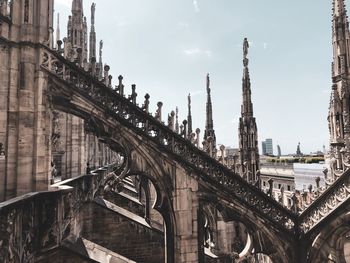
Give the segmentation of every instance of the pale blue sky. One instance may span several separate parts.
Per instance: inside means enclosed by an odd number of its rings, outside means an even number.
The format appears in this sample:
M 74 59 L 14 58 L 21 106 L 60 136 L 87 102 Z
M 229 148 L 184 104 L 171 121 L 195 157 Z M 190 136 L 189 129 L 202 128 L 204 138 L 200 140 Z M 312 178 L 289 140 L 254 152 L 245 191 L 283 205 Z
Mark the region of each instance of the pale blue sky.
M 205 121 L 205 73 L 210 72 L 213 105 L 214 127 L 216 131 L 217 143 L 238 147 L 238 120 L 240 113 L 241 98 L 242 60 L 242 43 L 245 36 L 252 43 L 249 53 L 254 111 L 258 127 L 259 149 L 264 138 L 273 138 L 275 154 L 279 143 L 283 154 L 295 152 L 299 140 L 303 153 L 321 150 L 324 143 L 328 149 L 329 141 L 327 115 L 331 85 L 331 18 L 332 0 L 326 0 L 194 0 L 84 0 L 85 13 L 90 24 L 90 4 L 96 2 L 96 25 L 97 39 L 104 41 L 104 62 L 109 64 L 116 84 L 118 74 L 123 75 L 127 93 L 131 91 L 130 84 L 137 83 L 138 102 L 142 104 L 145 93 L 149 93 L 151 97 L 152 111 L 155 112 L 157 101 L 163 101 L 163 120 L 167 121 L 167 113 L 179 106 L 181 121 L 187 116 L 187 94 L 192 93 L 193 128 L 199 127 L 203 133 Z M 61 36 L 65 35 L 66 21 L 70 11 L 71 0 L 56 0 L 55 8 L 61 17 Z

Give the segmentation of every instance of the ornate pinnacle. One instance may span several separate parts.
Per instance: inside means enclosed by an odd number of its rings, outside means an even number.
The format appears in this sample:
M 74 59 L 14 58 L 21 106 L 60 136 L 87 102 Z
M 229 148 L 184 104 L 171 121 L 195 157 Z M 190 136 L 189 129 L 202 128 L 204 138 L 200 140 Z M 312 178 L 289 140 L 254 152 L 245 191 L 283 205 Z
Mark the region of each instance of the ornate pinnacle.
M 94 26 L 95 22 L 95 10 L 96 4 L 94 3 L 92 3 L 91 8 L 91 26 Z
M 209 73 L 207 73 L 206 82 L 207 94 L 210 95 L 210 82 Z
M 178 107 L 176 107 L 176 112 L 175 116 L 176 120 L 175 125 L 175 129 L 176 133 L 179 133 L 179 129 L 178 114 Z
M 191 107 L 191 96 L 189 93 L 188 98 L 188 119 L 187 117 L 188 125 L 188 136 L 190 136 L 192 132 L 192 122 Z
M 248 61 L 247 54 L 248 56 L 249 43 L 247 39 L 248 38 L 244 38 L 243 45 L 243 63 L 244 67 L 248 67 L 249 59 Z

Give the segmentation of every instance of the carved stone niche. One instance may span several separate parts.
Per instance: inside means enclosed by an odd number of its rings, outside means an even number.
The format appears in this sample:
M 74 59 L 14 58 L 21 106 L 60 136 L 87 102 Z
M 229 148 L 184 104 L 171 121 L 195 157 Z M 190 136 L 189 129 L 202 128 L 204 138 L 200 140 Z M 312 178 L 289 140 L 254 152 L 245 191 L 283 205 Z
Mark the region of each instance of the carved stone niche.
M 62 122 L 63 114 L 58 111 L 53 111 L 52 128 L 52 137 L 51 135 L 52 143 L 52 153 L 51 174 L 53 182 L 55 177 L 61 177 L 62 175 L 62 162 L 64 153 L 65 153 L 62 148 L 63 148 L 61 136 Z

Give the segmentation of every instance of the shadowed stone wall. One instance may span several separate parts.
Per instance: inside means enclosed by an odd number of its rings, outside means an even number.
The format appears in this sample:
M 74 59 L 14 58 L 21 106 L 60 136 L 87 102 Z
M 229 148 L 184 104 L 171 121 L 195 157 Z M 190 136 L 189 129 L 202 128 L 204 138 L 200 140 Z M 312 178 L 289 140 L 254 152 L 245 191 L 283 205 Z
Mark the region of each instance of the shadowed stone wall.
M 164 262 L 164 234 L 157 230 L 155 230 L 131 220 L 115 212 L 109 210 L 96 204 L 92 203 L 85 206 L 82 212 L 83 218 L 82 237 L 83 237 L 106 248 L 126 257 L 140 263 L 155 263 Z

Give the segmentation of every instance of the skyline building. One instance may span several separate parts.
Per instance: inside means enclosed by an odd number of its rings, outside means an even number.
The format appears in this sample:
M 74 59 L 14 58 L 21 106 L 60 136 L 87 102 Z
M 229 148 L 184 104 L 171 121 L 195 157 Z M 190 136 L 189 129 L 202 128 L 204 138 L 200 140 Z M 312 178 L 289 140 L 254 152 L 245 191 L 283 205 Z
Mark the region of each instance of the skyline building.
M 262 155 L 273 155 L 273 140 L 271 138 L 267 138 L 267 139 L 264 140 L 266 141 L 262 141 Z

